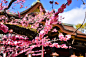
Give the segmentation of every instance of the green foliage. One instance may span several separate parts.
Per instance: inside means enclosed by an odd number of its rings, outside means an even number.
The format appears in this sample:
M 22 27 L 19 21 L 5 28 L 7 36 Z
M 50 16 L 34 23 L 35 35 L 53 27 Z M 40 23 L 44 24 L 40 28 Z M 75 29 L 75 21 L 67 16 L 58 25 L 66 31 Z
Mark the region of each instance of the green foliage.
M 82 29 L 86 29 L 86 23 L 84 23 L 83 25 L 82 24 L 77 24 L 77 25 L 75 25 L 77 30 L 81 26 Z M 82 26 L 81 25 L 82 25 Z
M 77 25 L 75 25 L 77 30 L 81 26 L 81 28 L 79 29 L 79 31 L 84 32 L 86 30 L 86 23 L 84 23 L 83 25 L 82 24 L 77 24 Z M 82 26 L 81 25 L 82 25 Z

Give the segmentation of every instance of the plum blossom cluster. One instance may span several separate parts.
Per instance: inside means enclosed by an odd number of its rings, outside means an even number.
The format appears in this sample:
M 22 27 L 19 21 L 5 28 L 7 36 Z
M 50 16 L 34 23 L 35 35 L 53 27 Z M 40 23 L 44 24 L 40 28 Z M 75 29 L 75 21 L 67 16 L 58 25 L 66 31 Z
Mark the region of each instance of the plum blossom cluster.
M 59 13 L 62 13 L 64 9 L 65 9 L 67 5 L 66 4 L 62 4 L 61 8 L 59 8 L 57 12 L 56 11 L 55 15 L 50 18 L 48 19 L 50 20 L 46 20 L 46 22 L 44 28 L 40 31 L 39 36 L 38 35 L 35 39 L 38 41 L 41 39 L 43 39 L 44 35 L 48 34 L 49 30 L 50 32 L 53 26 L 52 27 L 53 22 L 55 24 L 59 23 L 56 21 L 58 21 L 58 17 L 57 19 Z M 67 38 L 63 38 L 63 37 L 62 38 L 60 37 L 61 40 L 63 39 L 64 39 L 64 41 L 70 40 L 68 39 L 71 38 L 67 36 Z M 68 6 L 69 4 L 69 0 L 68 1 Z M 50 14 L 49 12 L 48 14 Z M 52 12 L 51 11 L 51 13 L 52 13 Z M 36 39 L 37 38 L 39 39 Z M 65 39 L 66 39 L 67 40 L 65 40 Z
M 38 56 L 43 54 L 38 52 L 41 52 L 43 50 L 38 50 L 36 51 L 28 51 L 26 54 L 26 55 L 30 53 L 33 53 L 32 56 Z M 44 49 L 43 51 L 45 51 Z
M 0 10 L 4 10 L 2 9 L 9 7 L 7 5 L 3 5 L 3 3 L 7 4 L 9 2 L 6 0 L 1 0 L 0 6 Z
M 23 6 L 25 2 L 25 0 L 18 0 L 13 4 L 20 4 L 20 8 L 23 8 Z
M 1 30 L 5 33 L 9 32 L 8 31 L 8 27 L 2 23 L 0 23 L 0 30 Z
M 8 8 L 8 0 L 1 0 L 0 6 L 0 10 L 2 10 L 6 8 Z M 20 4 L 20 8 L 23 8 L 23 6 L 26 0 L 16 0 L 16 2 L 14 2 L 14 6 L 16 6 L 16 4 Z M 12 9 L 16 9 L 12 6 L 11 7 Z M 25 8 L 27 8 L 26 6 Z
M 16 56 L 26 51 L 30 44 L 32 44 L 31 41 L 27 40 L 30 39 L 25 36 L 17 35 L 13 35 L 13 36 L 10 34 L 7 35 L 9 36 L 5 35 L 1 38 L 4 40 L 0 43 L 3 44 L 5 49 L 4 50 L 5 54 L 7 52 L 11 52 L 11 54 L 8 53 L 8 56 L 12 56 L 10 55 L 14 56 L 12 55 Z M 13 51 L 14 53 L 12 53 Z M 17 53 L 15 53 L 15 52 L 16 52 Z
M 38 46 L 39 48 L 42 44 L 44 47 L 48 46 L 50 47 L 63 48 L 67 49 L 68 47 L 67 45 L 66 47 L 66 44 L 59 45 L 58 43 L 51 43 L 51 41 L 46 41 L 51 39 L 44 39 L 46 38 L 42 39 L 42 41 L 38 41 L 37 38 L 35 41 L 37 42 L 35 42 Z M 69 47 L 70 48 L 71 48 L 71 46 Z M 44 43 L 42 43 L 42 42 L 43 42 Z
M 71 35 L 66 35 L 64 38 L 64 36 L 61 32 L 59 35 L 59 40 L 64 41 L 66 41 L 70 39 L 71 37 Z
M 66 7 L 66 4 L 62 4 L 61 8 L 58 9 L 58 12 L 56 12 L 54 16 L 51 17 L 51 18 L 49 18 L 49 20 L 46 20 L 46 22 L 44 28 L 40 31 L 39 36 L 36 37 L 35 39 L 36 39 L 36 41 L 38 41 L 42 39 L 42 44 L 44 41 L 43 41 L 43 38 L 45 34 L 47 34 L 49 30 L 50 31 L 52 29 L 53 26 L 52 25 L 54 23 L 57 24 L 58 18 L 57 18 L 59 13 L 62 13 Z M 50 45 L 50 47 L 54 47 L 54 45 L 56 45 L 55 47 L 69 48 L 65 44 L 63 44 L 60 46 L 57 44 L 57 45 L 55 44 Z M 70 36 L 68 35 L 66 36 L 66 38 L 62 37 L 59 36 L 60 40 L 63 40 L 64 39 L 64 41 L 66 41 L 70 39 Z M 70 1 L 69 0 L 67 0 L 68 1 L 68 6 L 70 4 Z M 37 38 L 39 38 L 37 39 Z M 61 39 L 62 38 L 62 39 Z M 66 39 L 66 40 L 65 39 Z

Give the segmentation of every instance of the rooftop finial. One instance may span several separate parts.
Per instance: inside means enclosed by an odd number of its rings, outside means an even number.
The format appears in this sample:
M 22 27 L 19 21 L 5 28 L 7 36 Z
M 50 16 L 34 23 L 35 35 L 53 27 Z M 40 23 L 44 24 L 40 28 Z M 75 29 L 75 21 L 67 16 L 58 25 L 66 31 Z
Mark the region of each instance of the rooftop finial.
M 37 2 L 40 2 L 40 0 L 37 0 Z

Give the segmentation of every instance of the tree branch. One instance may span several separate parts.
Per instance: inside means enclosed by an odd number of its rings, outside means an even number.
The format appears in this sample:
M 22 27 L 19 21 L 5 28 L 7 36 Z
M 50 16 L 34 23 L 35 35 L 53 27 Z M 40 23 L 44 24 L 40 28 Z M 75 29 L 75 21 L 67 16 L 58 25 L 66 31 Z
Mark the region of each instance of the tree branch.
M 0 12 L 0 15 L 6 15 L 7 14 L 6 11 L 7 10 L 9 9 L 13 2 L 17 1 L 15 0 L 11 0 L 8 6 L 8 8 L 6 8 Z
M 11 16 L 5 12 L 7 11 L 5 10 L 8 10 L 12 4 L 14 2 L 18 0 L 11 0 L 7 8 L 6 8 L 0 12 L 0 15 L 6 15 L 4 16 L 8 17 L 9 20 Z M 20 19 L 18 16 L 14 15 L 12 16 L 18 19 Z
M 15 0 L 11 0 L 8 6 L 8 8 L 3 9 L 5 10 L 9 9 L 13 2 L 17 1 Z
M 84 3 L 84 1 L 82 0 L 81 1 Z
M 85 6 L 85 4 L 86 4 L 83 0 L 81 0 Z

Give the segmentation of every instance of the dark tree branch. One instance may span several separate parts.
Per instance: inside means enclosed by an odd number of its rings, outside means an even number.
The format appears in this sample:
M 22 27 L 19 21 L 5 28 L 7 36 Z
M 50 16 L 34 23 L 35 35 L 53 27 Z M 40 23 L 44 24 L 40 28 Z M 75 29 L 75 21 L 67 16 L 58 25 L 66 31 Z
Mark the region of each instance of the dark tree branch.
M 4 13 L 6 17 L 7 16 L 8 18 L 8 13 L 7 15 L 6 10 L 8 10 L 12 4 L 12 3 L 16 1 L 17 0 L 11 0 L 7 8 L 4 9 Z
M 0 11 L 0 15 L 6 15 L 7 16 L 6 10 L 8 10 L 12 4 L 12 3 L 16 1 L 17 0 L 11 0 L 8 6 L 8 8 L 6 8 L 3 10 L 2 11 L 1 13 Z
M 82 0 L 81 1 L 84 3 L 84 1 Z
M 1 13 L 0 11 L 0 15 L 4 15 L 9 19 L 11 19 L 9 18 L 13 16 L 11 16 L 8 14 L 7 14 L 6 10 L 8 10 L 12 4 L 14 2 L 18 0 L 11 0 L 8 6 L 8 8 L 6 8 L 3 10 L 2 11 Z M 13 15 L 14 18 L 20 19 L 17 15 Z
M 82 24 L 81 25 L 75 32 L 77 33 L 77 31 L 81 28 L 85 21 L 86 17 L 86 11 L 85 13 L 85 17 Z
M 11 0 L 8 6 L 9 7 L 4 9 L 4 10 L 8 10 L 12 4 L 12 3 L 16 1 L 17 0 Z
M 6 8 L 0 12 L 0 15 L 5 15 L 9 20 L 11 16 L 5 12 L 7 11 L 5 10 L 8 10 L 12 4 L 12 3 L 16 1 L 17 0 L 11 0 L 8 6 L 8 8 Z M 17 16 L 16 18 L 18 18 Z M 14 15 L 14 17 L 15 17 L 15 16 Z
M 81 0 L 85 6 L 85 4 L 86 4 L 83 0 Z

